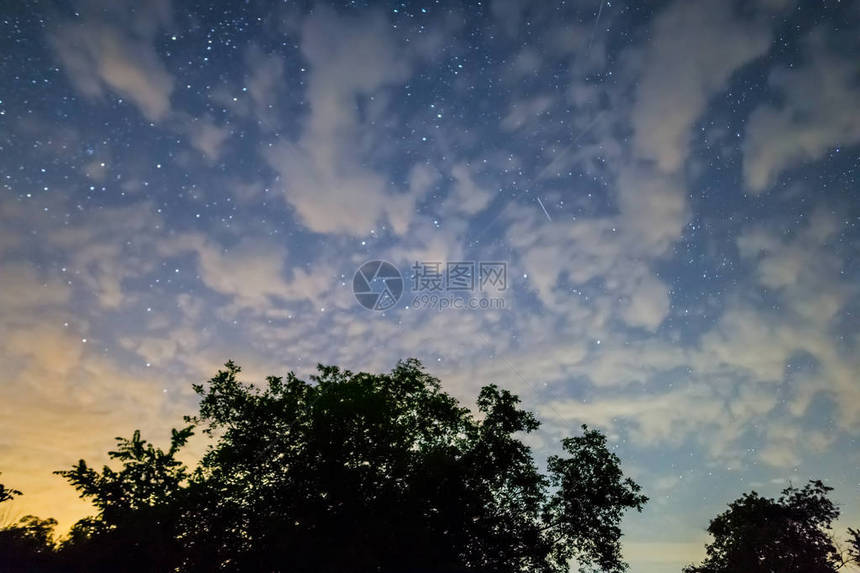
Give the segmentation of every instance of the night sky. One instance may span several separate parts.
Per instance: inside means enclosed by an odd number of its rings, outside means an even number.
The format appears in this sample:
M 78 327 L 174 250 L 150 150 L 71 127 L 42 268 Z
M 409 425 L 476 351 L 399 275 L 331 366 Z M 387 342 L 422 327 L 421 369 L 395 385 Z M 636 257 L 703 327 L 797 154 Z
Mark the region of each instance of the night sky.
M 8 2 L 0 14 L 0 461 L 3 484 L 25 491 L 12 510 L 58 518 L 65 529 L 89 509 L 54 471 L 83 458 L 99 464 L 118 436 L 139 429 L 160 445 L 197 405 L 190 385 L 208 379 L 227 358 L 240 363 L 249 382 L 292 371 L 305 376 L 320 362 L 358 370 L 388 371 L 400 358 L 416 356 L 458 397 L 471 405 L 480 386 L 493 382 L 517 392 L 545 423 L 530 441 L 541 461 L 584 422 L 606 431 L 626 470 L 652 498 L 644 513 L 625 518 L 625 555 L 635 573 L 672 572 L 702 556 L 707 521 L 744 490 L 771 494 L 817 477 L 831 485 L 844 513 L 840 526 L 860 526 L 860 295 L 858 171 L 860 148 L 860 2 L 725 1 L 605 2 L 350 3 L 125 1 Z M 388 261 L 403 275 L 401 297 L 387 310 L 365 310 L 353 294 L 355 270 L 372 259 Z M 505 282 L 463 290 L 419 288 L 428 268 L 448 269 L 448 263 L 504 263 Z M 477 307 L 433 308 L 455 298 Z

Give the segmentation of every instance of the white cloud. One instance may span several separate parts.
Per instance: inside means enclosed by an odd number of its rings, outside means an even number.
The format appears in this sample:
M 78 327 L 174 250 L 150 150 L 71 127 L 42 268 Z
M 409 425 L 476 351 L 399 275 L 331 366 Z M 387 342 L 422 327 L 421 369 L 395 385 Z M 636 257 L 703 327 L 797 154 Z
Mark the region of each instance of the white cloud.
M 279 174 L 287 202 L 295 209 L 301 221 L 312 230 L 321 233 L 344 233 L 358 236 L 365 235 L 385 217 L 397 233 L 404 232 L 409 222 L 416 197 L 390 191 L 385 177 L 364 165 L 360 141 L 371 127 L 362 123 L 356 109 L 357 97 L 372 97 L 384 88 L 406 80 L 410 66 L 398 46 L 384 17 L 378 13 L 360 18 L 339 16 L 329 9 L 319 7 L 304 23 L 302 33 L 302 52 L 310 66 L 307 94 L 310 110 L 303 133 L 297 142 L 282 141 L 263 150 L 264 157 Z
M 123 207 L 108 208 L 80 213 L 70 219 L 71 224 L 55 227 L 45 220 L 42 234 L 44 243 L 63 252 L 71 282 L 77 288 L 83 287 L 86 291 L 83 295 L 94 297 L 103 309 L 117 309 L 126 302 L 127 291 L 124 286 L 125 281 L 144 275 L 155 267 L 156 261 L 151 259 L 151 249 L 163 222 L 150 203 L 145 202 Z M 56 206 L 60 207 L 62 201 L 57 201 Z
M 831 149 L 840 145 L 851 145 L 860 142 L 860 88 L 858 84 L 856 59 L 845 57 L 826 48 L 824 30 L 818 29 L 811 33 L 806 43 L 806 61 L 798 67 L 780 68 L 770 74 L 770 84 L 783 97 L 781 105 L 762 105 L 755 110 L 748 121 L 744 146 L 744 175 L 746 183 L 753 192 L 762 192 L 772 185 L 783 170 L 804 162 L 820 159 Z
M 529 121 L 540 120 L 542 115 L 554 104 L 554 98 L 545 95 L 543 96 L 538 96 L 514 103 L 511 107 L 508 113 L 503 119 L 500 126 L 504 131 L 515 131 L 525 126 Z
M 201 152 L 208 160 L 212 161 L 217 160 L 220 156 L 223 145 L 230 134 L 230 130 L 225 127 L 218 126 L 208 117 L 192 119 L 188 125 L 188 130 L 191 143 L 193 147 Z
M 599 278 L 605 283 L 607 299 L 614 314 L 629 325 L 655 330 L 668 314 L 670 303 L 667 288 L 650 268 L 651 263 L 665 255 L 672 243 L 679 239 L 689 214 L 678 176 L 665 175 L 647 167 L 634 168 L 622 168 L 616 181 L 615 190 L 619 213 L 613 216 L 586 218 L 574 221 L 547 222 L 538 206 L 508 210 L 513 220 L 507 231 L 508 240 L 520 255 L 522 263 L 543 303 L 550 309 L 572 308 L 570 292 L 558 289 L 565 279 L 574 285 L 582 285 Z
M 278 99 L 283 93 L 285 85 L 284 70 L 284 61 L 282 57 L 276 54 L 264 54 L 257 46 L 252 46 L 247 57 L 248 65 L 250 69 L 247 84 L 247 89 L 253 103 L 253 112 L 259 124 L 265 129 L 271 130 L 277 128 L 280 123 L 277 117 Z
M 527 46 L 520 50 L 513 59 L 510 65 L 506 70 L 506 76 L 512 84 L 527 76 L 536 74 L 539 71 L 542 61 L 540 54 L 535 48 Z
M 856 285 L 851 285 L 841 279 L 842 259 L 827 246 L 839 228 L 837 218 L 821 209 L 812 213 L 808 225 L 800 229 L 791 239 L 785 239 L 772 229 L 760 228 L 749 229 L 738 238 L 738 245 L 741 258 L 756 261 L 755 277 L 759 284 L 776 290 L 783 295 L 787 311 L 795 314 L 804 321 L 809 321 L 826 326 L 857 290 Z
M 809 451 L 821 452 L 832 445 L 834 433 L 812 432 L 801 428 L 816 395 L 832 398 L 839 430 L 855 433 L 860 425 L 860 392 L 855 382 L 858 363 L 855 339 L 846 339 L 840 348 L 832 329 L 849 302 L 856 299 L 859 289 L 840 277 L 843 263 L 832 243 L 838 235 L 840 220 L 823 209 L 812 213 L 807 224 L 786 237 L 781 228 L 751 227 L 737 240 L 742 258 L 753 267 L 750 278 L 729 294 L 724 313 L 694 346 L 679 346 L 659 336 L 638 341 L 623 330 L 596 321 L 597 314 L 580 313 L 566 334 L 555 331 L 565 344 L 601 337 L 604 344 L 591 346 L 572 364 L 550 351 L 544 352 L 556 366 L 545 370 L 532 365 L 536 357 L 524 351 L 507 356 L 523 373 L 539 372 L 539 379 L 561 385 L 570 380 L 585 380 L 594 393 L 585 399 L 558 398 L 537 403 L 537 409 L 559 429 L 582 421 L 614 430 L 632 427 L 629 439 L 648 445 L 680 443 L 684 439 L 697 439 L 713 459 L 737 466 L 749 453 L 744 445 L 757 436 L 763 444 L 756 457 L 764 463 L 778 467 L 793 466 L 805 459 Z M 511 228 L 525 257 L 534 259 L 528 273 L 548 273 L 538 281 L 538 293 L 557 317 L 560 309 L 573 308 L 577 298 L 556 287 L 559 265 L 575 279 L 601 275 L 609 288 L 634 288 L 638 280 L 616 275 L 610 266 L 589 265 L 587 256 L 576 265 L 568 252 L 583 253 L 595 248 L 575 241 L 583 237 L 568 233 L 567 249 L 546 243 L 550 231 L 536 231 L 519 221 Z M 752 303 L 761 283 L 771 287 L 779 311 Z M 792 371 L 790 364 L 800 355 L 810 356 L 816 364 L 810 371 Z M 629 390 L 661 382 L 674 381 L 667 387 L 632 397 Z M 623 258 L 606 242 L 598 243 L 608 248 L 595 261 Z M 648 277 L 647 270 L 628 264 L 622 267 L 632 276 Z M 623 304 L 610 299 L 611 312 L 632 312 Z M 527 340 L 532 333 L 521 323 L 517 332 Z M 517 377 L 507 373 L 507 384 L 517 387 Z M 581 226 L 587 238 L 598 229 Z M 809 448 L 797 448 L 801 433 Z M 534 348 L 545 349 L 543 341 L 537 340 Z M 601 300 L 591 300 L 589 307 L 597 306 Z M 654 283 L 659 294 L 664 286 Z M 493 372 L 487 364 L 480 370 Z M 657 311 L 653 324 L 662 316 Z
M 627 250 L 640 256 L 657 257 L 664 254 L 674 242 L 679 239 L 690 215 L 686 200 L 685 188 L 680 176 L 661 173 L 653 169 L 641 166 L 630 167 L 626 166 L 620 170 L 616 185 L 616 196 L 620 214 L 613 223 Z
M 706 385 L 697 385 L 668 393 L 644 396 L 637 398 L 627 396 L 602 398 L 588 402 L 576 400 L 555 400 L 539 407 L 540 415 L 557 422 L 582 423 L 607 428 L 614 428 L 619 421 L 625 420 L 635 425 L 630 438 L 641 444 L 678 443 L 691 433 L 709 425 L 720 424 L 724 419 L 725 413 L 720 399 Z
M 48 41 L 71 83 L 80 93 L 91 99 L 103 100 L 109 93 L 132 102 L 148 121 L 165 123 L 166 127 L 189 137 L 191 145 L 212 162 L 219 158 L 223 144 L 231 132 L 225 127 L 216 125 L 210 117 L 194 118 L 186 113 L 172 108 L 171 101 L 175 80 L 156 52 L 156 41 L 161 30 L 171 25 L 172 10 L 170 0 L 155 0 L 139 5 L 129 0 L 109 1 L 81 2 L 77 18 L 62 21 L 48 32 Z M 259 67 L 249 81 L 251 96 L 258 107 L 271 106 L 263 94 L 279 78 L 277 60 L 270 58 L 258 58 Z M 99 181 L 104 179 L 105 167 L 97 161 L 86 167 L 87 175 Z
M 26 311 L 42 305 L 54 305 L 66 302 L 70 296 L 70 289 L 60 285 L 57 280 L 42 282 L 31 265 L 24 263 L 6 262 L 0 265 L 0 309 L 16 309 L 16 313 Z
M 745 64 L 765 53 L 770 43 L 770 35 L 766 26 L 746 22 L 733 14 L 733 3 L 717 0 L 694 2 L 680 0 L 673 3 L 657 16 L 653 26 L 652 39 L 646 53 L 633 111 L 634 134 L 633 145 L 639 157 L 655 160 L 661 171 L 670 172 L 678 170 L 687 156 L 691 125 L 704 111 L 710 97 L 722 89 L 733 72 Z
M 626 322 L 633 326 L 641 326 L 650 330 L 655 330 L 662 322 L 669 311 L 670 303 L 668 289 L 661 281 L 651 274 L 647 274 L 642 276 L 635 286 L 629 302 L 621 311 L 621 315 Z
M 492 193 L 478 184 L 474 179 L 474 169 L 466 163 L 458 163 L 451 168 L 451 175 L 454 180 L 452 191 L 447 198 L 444 204 L 445 209 L 471 216 L 483 211 L 488 205 L 492 198 Z
M 165 118 L 170 112 L 170 101 L 174 80 L 157 55 L 154 45 L 155 35 L 159 28 L 170 22 L 170 6 L 167 0 L 150 1 L 130 11 L 130 2 L 102 3 L 96 2 L 84 10 L 81 19 L 63 21 L 49 33 L 49 41 L 72 84 L 85 96 L 98 98 L 111 91 L 133 102 L 148 120 L 157 121 Z
M 268 240 L 246 238 L 230 248 L 224 248 L 208 239 L 203 234 L 191 233 L 159 241 L 155 247 L 162 256 L 170 258 L 191 254 L 195 257 L 200 280 L 211 290 L 230 297 L 230 302 L 224 309 L 229 316 L 240 310 L 250 310 L 261 316 L 281 307 L 287 302 L 306 301 L 318 307 L 338 282 L 337 274 L 329 263 L 319 262 L 310 270 L 294 266 L 287 270 L 288 253 L 286 249 Z

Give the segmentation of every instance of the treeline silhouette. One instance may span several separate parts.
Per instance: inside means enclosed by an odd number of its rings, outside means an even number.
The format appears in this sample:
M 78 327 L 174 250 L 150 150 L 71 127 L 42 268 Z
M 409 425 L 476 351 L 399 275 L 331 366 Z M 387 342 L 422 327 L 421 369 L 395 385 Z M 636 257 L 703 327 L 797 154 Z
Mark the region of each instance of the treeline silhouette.
M 841 513 L 827 495 L 834 489 L 817 480 L 812 480 L 802 488 L 791 486 L 783 490 L 779 499 L 762 497 L 753 491 L 730 503 L 727 510 L 712 520 L 707 530 L 714 540 L 706 546 L 706 558 L 702 564 L 685 567 L 682 573 L 832 573 L 852 564 L 860 565 L 860 531 L 849 528 L 847 543 L 841 548 L 831 533 L 832 524 Z
M 193 386 L 200 398 L 198 415 L 186 418 L 187 427 L 173 431 L 167 451 L 154 447 L 136 432 L 109 453 L 116 466 L 93 469 L 84 461 L 58 473 L 98 510 L 96 514 L 78 521 L 64 538 L 55 538 L 56 521 L 28 516 L 0 530 L 0 572 L 251 572 L 342 573 L 567 572 L 573 559 L 585 570 L 619 572 L 627 569 L 621 554 L 621 518 L 627 509 L 641 511 L 647 500 L 636 483 L 622 473 L 620 459 L 610 451 L 602 434 L 583 425 L 581 434 L 561 440 L 562 454 L 548 458 L 546 471 L 541 473 L 521 436 L 538 428 L 536 416 L 520 408 L 518 397 L 492 384 L 482 388 L 477 399 L 478 417 L 462 406 L 415 359 L 403 361 L 389 374 L 352 373 L 327 365 L 307 382 L 293 376 L 269 377 L 262 388 L 239 381 L 240 368 L 231 362 L 206 384 Z M 839 512 L 826 496 L 831 489 L 816 481 L 801 489 L 787 488 L 778 501 L 747 494 L 711 523 L 712 542 L 705 563 L 685 569 L 686 573 L 737 572 L 829 573 L 860 557 L 860 535 L 852 529 L 853 545 L 840 552 L 828 532 Z M 193 470 L 176 459 L 196 428 L 212 438 L 205 454 Z M 22 494 L 0 485 L 0 503 Z

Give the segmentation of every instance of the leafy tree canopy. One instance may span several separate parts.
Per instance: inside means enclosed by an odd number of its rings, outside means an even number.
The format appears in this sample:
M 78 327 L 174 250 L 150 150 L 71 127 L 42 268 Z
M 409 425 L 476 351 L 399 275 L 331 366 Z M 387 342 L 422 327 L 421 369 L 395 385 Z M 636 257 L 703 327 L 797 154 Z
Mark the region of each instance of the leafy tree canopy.
M 706 547 L 707 556 L 702 565 L 685 567 L 685 573 L 834 573 L 852 560 L 860 562 L 860 533 L 850 529 L 852 548 L 844 554 L 838 550 L 830 533 L 831 525 L 839 516 L 839 510 L 828 497 L 831 488 L 818 481 L 811 481 L 801 489 L 794 487 L 787 487 L 778 499 L 764 498 L 753 491 L 732 502 L 727 510 L 711 521 L 708 531 L 715 539 Z
M 47 519 L 43 520 L 33 515 L 26 515 L 16 522 L 5 524 L 0 524 L 0 571 L 9 572 L 26 571 L 30 573 L 36 573 L 42 571 L 49 571 L 53 563 L 55 545 L 54 532 L 57 522 L 53 519 Z M 0 484 L 0 503 L 10 500 L 23 494 L 19 491 Z
M 200 397 L 199 415 L 187 419 L 214 439 L 197 468 L 189 473 L 175 455 L 191 434 L 191 427 L 174 432 L 170 449 L 164 453 L 135 435 L 110 454 L 123 468 L 95 471 L 82 462 L 61 474 L 100 509 L 98 515 L 78 523 L 65 550 L 100 547 L 102 564 L 89 564 L 91 569 L 126 556 L 125 570 L 345 572 L 350 571 L 411 571 L 562 572 L 574 557 L 585 569 L 617 572 L 626 569 L 620 551 L 620 522 L 625 509 L 641 509 L 647 500 L 636 483 L 623 475 L 618 457 L 607 448 L 605 436 L 584 426 L 582 435 L 563 440 L 563 454 L 550 458 L 546 474 L 539 471 L 522 436 L 540 426 L 533 414 L 520 408 L 518 397 L 493 385 L 482 388 L 477 400 L 477 416 L 459 404 L 414 360 L 407 360 L 388 374 L 354 373 L 326 365 L 307 382 L 294 376 L 270 377 L 262 388 L 239 381 L 240 368 L 231 362 L 206 384 L 194 386 Z
M 10 500 L 17 496 L 21 495 L 20 491 L 14 489 L 8 488 L 1 483 L 0 484 L 0 503 Z
M 108 453 L 109 457 L 122 463 L 118 471 L 104 465 L 101 472 L 89 467 L 83 459 L 71 469 L 55 472 L 63 477 L 99 510 L 96 516 L 85 518 L 76 523 L 63 545 L 62 552 L 68 567 L 84 570 L 168 571 L 180 559 L 181 544 L 176 537 L 178 520 L 183 510 L 183 494 L 188 482 L 188 469 L 176 457 L 181 447 L 185 445 L 192 434 L 192 426 L 172 431 L 170 449 L 163 451 L 142 439 L 139 431 L 135 431 L 131 439 L 117 438 L 118 448 Z

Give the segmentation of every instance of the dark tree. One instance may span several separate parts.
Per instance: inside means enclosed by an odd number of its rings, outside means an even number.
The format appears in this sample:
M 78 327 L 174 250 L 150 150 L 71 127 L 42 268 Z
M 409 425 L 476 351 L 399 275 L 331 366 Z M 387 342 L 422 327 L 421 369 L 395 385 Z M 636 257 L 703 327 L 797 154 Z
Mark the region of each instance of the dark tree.
M 848 529 L 849 539 L 848 544 L 849 542 L 848 556 L 850 561 L 860 565 L 860 530 L 850 528 Z
M 555 492 L 546 507 L 543 518 L 551 532 L 555 563 L 565 563 L 574 557 L 586 556 L 603 571 L 614 571 L 621 560 L 620 526 L 623 510 L 633 507 L 640 509 L 646 498 L 638 494 L 640 487 L 629 478 L 624 478 L 620 466 L 620 459 L 606 448 L 606 438 L 600 432 L 584 427 L 584 436 L 563 439 L 563 449 L 570 457 L 552 456 L 549 460 L 549 471 Z
M 82 460 L 70 470 L 56 472 L 72 484 L 80 493 L 81 497 L 90 501 L 99 511 L 96 516 L 83 519 L 76 523 L 61 548 L 62 557 L 70 569 L 85 571 L 103 570 L 126 571 L 170 571 L 179 561 L 180 548 L 176 525 L 181 509 L 180 495 L 187 480 L 187 468 L 175 458 L 179 450 L 193 433 L 190 427 L 181 430 L 173 430 L 170 448 L 165 452 L 142 439 L 139 431 L 135 431 L 131 439 L 117 438 L 118 450 L 109 452 L 109 457 L 122 463 L 118 471 L 105 466 L 100 473 L 91 468 Z
M 607 450 L 603 436 L 593 430 L 564 442 L 565 456 L 551 458 L 548 478 L 538 472 L 529 449 L 517 436 L 539 428 L 534 415 L 519 408 L 519 398 L 492 385 L 479 392 L 477 419 L 461 406 L 414 360 L 403 362 L 389 374 L 375 375 L 322 367 L 309 383 L 290 375 L 285 379 L 270 377 L 262 390 L 238 381 L 239 368 L 231 363 L 205 386 L 195 387 L 201 398 L 200 415 L 195 421 L 220 438 L 203 460 L 189 490 L 191 512 L 186 514 L 184 541 L 191 550 L 185 568 L 202 572 L 223 568 L 233 571 L 447 571 L 546 572 L 567 571 L 571 556 L 606 571 L 624 570 L 619 548 L 619 522 L 625 508 L 641 509 L 646 500 L 635 483 L 623 477 L 618 458 Z
M 9 573 L 25 572 L 30 573 L 53 571 L 55 566 L 54 541 L 54 530 L 57 524 L 56 520 L 52 519 L 43 520 L 33 515 L 27 515 L 14 524 L 0 529 L 0 570 Z
M 23 572 L 34 573 L 51 570 L 54 565 L 54 532 L 57 522 L 53 519 L 42 520 L 32 515 L 27 515 L 16 522 L 0 527 L 0 571 L 9 572 Z M 10 500 L 23 494 L 20 491 L 8 488 L 0 483 L 0 503 Z
M 110 455 L 122 468 L 94 471 L 83 461 L 61 474 L 98 508 L 98 515 L 78 522 L 61 552 L 69 570 L 284 572 L 547 572 L 566 572 L 573 557 L 587 570 L 623 572 L 619 525 L 625 509 L 641 509 L 647 500 L 636 483 L 622 475 L 619 458 L 608 450 L 604 436 L 583 426 L 583 435 L 563 440 L 563 455 L 550 457 L 547 475 L 540 473 L 521 435 L 539 428 L 535 415 L 520 408 L 518 397 L 495 386 L 484 387 L 478 396 L 476 417 L 441 389 L 439 381 L 426 373 L 415 359 L 400 363 L 390 374 L 354 373 L 322 365 L 308 383 L 288 374 L 287 378 L 270 377 L 262 388 L 239 381 L 240 368 L 231 362 L 207 384 L 194 387 L 200 398 L 199 416 L 188 419 L 212 438 L 211 445 L 193 474 L 175 459 L 193 427 L 174 432 L 170 449 L 166 453 L 143 441 L 137 432 Z
M 0 503 L 10 500 L 17 496 L 21 496 L 21 492 L 17 490 L 8 488 L 1 483 L 0 484 Z
M 830 532 L 832 522 L 839 517 L 839 509 L 827 498 L 831 488 L 818 481 L 811 481 L 801 489 L 790 487 L 784 489 L 779 499 L 764 498 L 752 492 L 731 503 L 729 509 L 711 521 L 708 531 L 715 539 L 706 547 L 707 557 L 701 565 L 684 568 L 686 573 L 834 573 L 852 559 L 852 554 L 842 555 L 837 550 Z M 858 541 L 857 535 L 853 533 L 855 548 Z

